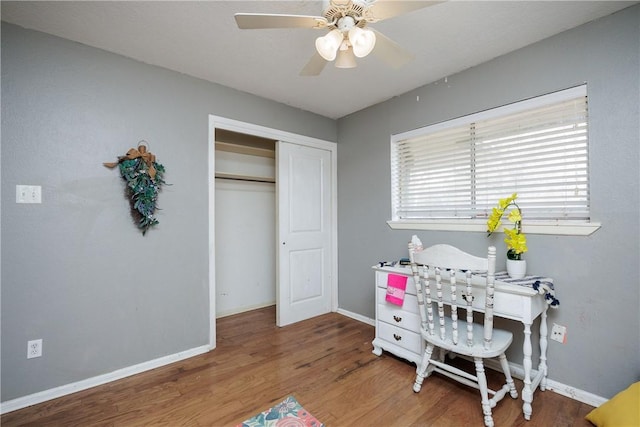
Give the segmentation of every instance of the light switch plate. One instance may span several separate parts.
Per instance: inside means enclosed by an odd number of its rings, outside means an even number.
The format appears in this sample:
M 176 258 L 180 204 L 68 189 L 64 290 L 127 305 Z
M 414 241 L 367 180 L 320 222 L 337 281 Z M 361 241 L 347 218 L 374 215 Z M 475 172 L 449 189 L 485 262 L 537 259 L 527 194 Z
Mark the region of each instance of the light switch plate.
M 41 203 L 41 186 L 37 185 L 16 185 L 16 203 Z

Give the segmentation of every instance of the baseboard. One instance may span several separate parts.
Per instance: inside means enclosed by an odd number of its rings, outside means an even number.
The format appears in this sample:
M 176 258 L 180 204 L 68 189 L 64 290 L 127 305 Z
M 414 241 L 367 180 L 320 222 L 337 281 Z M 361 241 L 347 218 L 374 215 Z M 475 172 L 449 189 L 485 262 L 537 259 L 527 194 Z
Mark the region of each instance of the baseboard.
M 547 378 L 546 389 L 580 402 L 596 407 L 609 400 L 585 391 L 581 390 L 575 388 Z M 524 378 L 524 369 L 522 365 L 513 362 L 509 362 L 512 376 L 521 380 Z M 501 368 L 498 361 L 494 359 L 490 359 L 485 361 L 486 366 L 491 369 L 501 371 Z
M 597 407 L 609 400 L 605 398 L 576 388 L 548 379 L 547 382 L 547 388 L 558 394 L 562 395 L 592 406 Z
M 608 400 L 605 398 L 547 378 L 546 390 L 550 390 L 556 393 L 595 407 L 599 406 Z M 375 320 L 358 314 L 341 309 L 338 309 L 338 313 L 370 325 L 375 326 Z M 511 362 L 509 362 L 512 375 L 517 378 L 522 380 L 524 377 L 524 369 L 522 365 Z M 487 360 L 487 367 L 497 370 L 501 370 L 498 362 L 493 360 Z
M 273 301 L 254 305 L 239 307 L 232 310 L 222 311 L 216 313 L 216 319 L 218 319 L 238 314 L 267 307 L 276 305 L 276 301 Z
M 114 381 L 160 367 L 205 353 L 211 349 L 206 345 L 152 360 L 117 370 L 112 372 L 54 388 L 4 402 L 0 402 L 0 414 L 4 414 L 10 412 L 47 401 Z
M 343 309 L 338 308 L 337 313 L 344 315 L 344 316 L 349 317 L 355 320 L 368 324 L 372 326 L 375 326 L 375 320 Z

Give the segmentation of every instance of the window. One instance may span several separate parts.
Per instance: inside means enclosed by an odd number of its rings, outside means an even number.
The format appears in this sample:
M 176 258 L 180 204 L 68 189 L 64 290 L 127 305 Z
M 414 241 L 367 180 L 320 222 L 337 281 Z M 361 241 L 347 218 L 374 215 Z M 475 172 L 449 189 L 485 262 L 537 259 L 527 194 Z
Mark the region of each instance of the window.
M 590 224 L 588 158 L 588 116 L 586 86 L 580 86 L 489 110 L 393 136 L 391 140 L 392 216 L 391 227 L 396 228 L 460 229 L 484 231 L 486 219 L 498 200 L 515 192 L 524 217 L 523 223 L 529 233 L 588 234 L 596 230 L 582 226 Z M 548 229 L 561 225 L 582 227 L 579 231 L 573 230 L 568 232 Z M 534 229 L 534 225 L 547 227 Z

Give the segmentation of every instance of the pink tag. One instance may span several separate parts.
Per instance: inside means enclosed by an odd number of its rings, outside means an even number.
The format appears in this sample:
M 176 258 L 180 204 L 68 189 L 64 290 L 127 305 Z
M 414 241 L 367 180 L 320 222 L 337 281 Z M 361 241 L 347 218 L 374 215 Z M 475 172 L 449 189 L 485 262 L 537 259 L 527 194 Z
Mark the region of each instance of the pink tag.
M 389 274 L 388 277 L 386 300 L 387 301 L 393 304 L 402 306 L 406 289 L 407 276 L 397 275 L 393 274 Z

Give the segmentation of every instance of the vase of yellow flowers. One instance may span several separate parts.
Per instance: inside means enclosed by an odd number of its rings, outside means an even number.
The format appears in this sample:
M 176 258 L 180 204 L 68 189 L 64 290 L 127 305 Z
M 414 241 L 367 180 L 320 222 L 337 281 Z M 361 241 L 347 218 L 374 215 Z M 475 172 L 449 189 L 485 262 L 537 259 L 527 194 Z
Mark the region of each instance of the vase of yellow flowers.
M 522 254 L 528 250 L 527 246 L 526 237 L 522 231 L 522 213 L 520 208 L 516 202 L 517 197 L 517 193 L 513 193 L 510 197 L 498 200 L 498 206 L 493 208 L 492 212 L 487 221 L 487 231 L 489 236 L 500 227 L 502 218 L 507 209 L 512 206 L 514 208 L 508 214 L 507 219 L 513 224 L 513 228 L 504 228 L 505 237 L 504 241 L 507 247 L 507 262 L 506 260 L 507 271 L 510 277 L 517 279 L 524 277 L 526 273 L 526 260 L 522 259 Z

